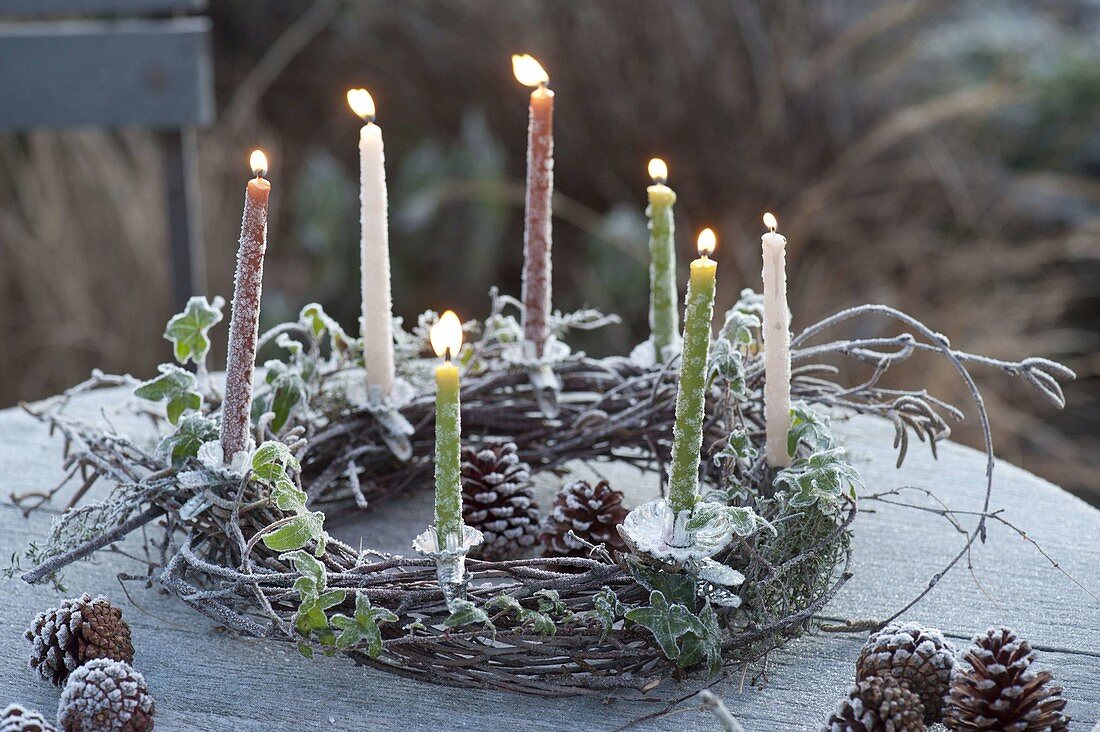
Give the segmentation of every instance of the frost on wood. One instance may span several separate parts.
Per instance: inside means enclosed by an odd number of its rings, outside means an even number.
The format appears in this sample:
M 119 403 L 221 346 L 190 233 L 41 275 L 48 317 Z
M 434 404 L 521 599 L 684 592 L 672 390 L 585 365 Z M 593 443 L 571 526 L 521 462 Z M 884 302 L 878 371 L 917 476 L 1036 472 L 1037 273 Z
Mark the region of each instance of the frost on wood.
M 245 450 L 249 431 L 262 286 L 263 262 L 267 241 L 267 217 L 266 196 L 262 206 L 254 200 L 251 191 L 246 196 L 237 264 L 229 336 L 229 350 L 226 371 L 225 397 L 222 408 L 221 443 L 224 463 L 232 462 L 237 453 Z

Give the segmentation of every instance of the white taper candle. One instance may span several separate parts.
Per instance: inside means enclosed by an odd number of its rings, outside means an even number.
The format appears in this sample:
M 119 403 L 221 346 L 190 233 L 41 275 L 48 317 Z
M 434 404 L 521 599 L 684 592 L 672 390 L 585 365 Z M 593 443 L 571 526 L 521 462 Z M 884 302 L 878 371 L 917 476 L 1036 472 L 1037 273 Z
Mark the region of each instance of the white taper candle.
M 388 233 L 388 208 L 383 139 L 380 127 L 374 123 L 375 106 L 367 90 L 355 89 L 348 92 L 348 100 L 354 111 L 367 122 L 360 130 L 361 277 L 363 354 L 368 386 L 380 390 L 382 396 L 389 396 L 395 377 L 392 320 L 392 307 Z
M 790 348 L 790 313 L 787 301 L 787 285 L 785 263 L 785 237 L 776 233 L 777 221 L 773 214 L 766 213 L 763 220 L 769 231 L 762 236 L 764 313 L 763 332 L 765 364 L 764 405 L 766 430 L 766 460 L 771 467 L 784 467 L 790 464 L 791 458 L 787 449 L 787 441 L 790 424 L 790 389 L 791 371 Z

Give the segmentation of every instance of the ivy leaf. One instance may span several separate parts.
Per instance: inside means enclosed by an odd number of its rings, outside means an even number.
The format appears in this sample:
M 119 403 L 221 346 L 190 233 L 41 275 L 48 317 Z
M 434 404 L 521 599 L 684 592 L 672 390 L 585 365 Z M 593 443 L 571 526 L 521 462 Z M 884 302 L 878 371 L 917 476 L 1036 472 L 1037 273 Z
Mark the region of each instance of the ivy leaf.
M 155 402 L 167 401 L 166 414 L 170 423 L 176 426 L 181 415 L 188 410 L 200 410 L 202 405 L 202 397 L 195 389 L 196 380 L 193 374 L 173 364 L 159 364 L 158 369 L 161 375 L 138 386 L 134 393 L 137 397 Z
M 321 512 L 307 512 L 297 514 L 291 521 L 272 532 L 263 536 L 262 540 L 266 546 L 274 551 L 287 551 L 301 548 L 311 541 L 319 539 L 323 531 L 325 514 Z
M 836 446 L 836 440 L 832 433 L 828 418 L 815 412 L 806 403 L 795 403 L 791 409 L 791 424 L 788 434 L 787 449 L 789 455 L 795 455 L 799 443 L 803 443 L 813 452 L 830 449 Z
M 761 517 L 750 507 L 744 506 L 730 506 L 709 502 L 700 502 L 693 507 L 692 514 L 687 525 L 688 530 L 697 532 L 706 531 L 714 531 L 719 534 L 718 527 L 723 523 L 738 536 L 745 537 L 752 535 L 761 528 L 765 527 L 771 530 L 774 534 L 776 530 L 771 524 Z
M 748 397 L 748 393 L 744 378 L 744 363 L 742 353 L 736 350 L 729 340 L 719 339 L 712 344 L 708 361 L 708 380 L 721 379 L 728 387 L 733 397 L 741 401 Z
M 743 429 L 737 428 L 730 433 L 727 443 L 713 458 L 715 465 L 720 467 L 723 460 L 733 460 L 741 462 L 750 462 L 757 457 L 758 451 L 752 443 L 747 432 Z
M 270 360 L 264 364 L 267 371 L 266 381 L 273 389 L 270 410 L 274 413 L 275 417 L 270 426 L 273 431 L 277 433 L 283 428 L 295 407 L 308 401 L 308 389 L 302 374 L 298 369 L 292 368 L 277 360 Z M 302 344 L 290 341 L 300 349 Z
M 602 642 L 611 630 L 618 618 L 623 617 L 626 609 L 613 590 L 605 585 L 593 598 L 593 610 L 588 612 L 600 623 L 602 629 L 601 636 Z
M 318 590 L 324 590 L 326 586 L 326 576 L 323 564 L 307 552 L 298 550 L 285 553 L 278 558 L 283 561 L 289 561 L 297 573 L 311 580 Z
M 551 589 L 542 589 L 533 593 L 533 597 L 537 598 L 539 610 L 544 613 L 553 614 L 564 617 L 570 614 L 568 607 L 561 599 L 558 591 Z
M 347 351 L 351 344 L 351 340 L 339 324 L 325 312 L 319 303 L 309 303 L 300 310 L 299 320 L 310 332 L 315 340 L 321 338 L 327 330 L 329 336 L 331 349 L 335 353 L 341 354 Z
M 450 605 L 451 614 L 444 622 L 445 627 L 454 628 L 479 622 L 489 628 L 494 628 L 487 613 L 468 600 L 457 599 Z
M 709 676 L 717 675 L 721 671 L 722 665 L 721 644 L 722 640 L 721 631 L 716 613 L 708 602 L 696 618 L 697 622 L 692 629 L 683 636 L 680 656 L 676 663 L 682 668 L 690 667 L 701 661 L 706 659 Z
M 210 328 L 222 320 L 222 309 L 225 301 L 220 297 L 215 297 L 213 303 L 208 302 L 206 296 L 194 296 L 189 299 L 184 311 L 172 317 L 168 322 L 163 337 L 174 344 L 174 356 L 181 365 L 190 360 L 197 365 L 204 362 L 210 347 L 210 342 L 207 334 Z
M 683 573 L 657 571 L 628 558 L 628 566 L 635 580 L 647 590 L 660 592 L 663 596 L 675 602 L 694 605 L 696 596 L 696 583 L 694 578 Z
M 335 639 L 335 645 L 341 649 L 347 649 L 366 641 L 368 656 L 376 659 L 382 650 L 382 641 L 379 624 L 383 622 L 395 622 L 399 619 L 396 614 L 385 608 L 372 607 L 368 597 L 357 592 L 354 618 L 339 613 L 332 616 L 331 624 L 340 630 Z
M 727 312 L 724 323 L 718 334 L 719 339 L 726 341 L 736 348 L 745 348 L 752 344 L 755 339 L 754 332 L 759 330 L 761 326 L 761 319 L 758 315 L 739 308 L 739 304 Z
M 218 439 L 219 434 L 218 427 L 215 421 L 198 414 L 191 414 L 181 420 L 175 432 L 162 439 L 157 448 L 157 452 L 169 459 L 173 466 L 179 466 L 188 458 L 197 457 L 199 449 L 204 443 Z
M 680 658 L 681 650 L 678 641 L 683 635 L 699 627 L 700 623 L 697 617 L 682 604 L 670 604 L 661 591 L 653 590 L 650 595 L 650 606 L 630 609 L 624 614 L 627 619 L 648 629 L 652 634 L 665 656 L 671 660 Z
M 300 466 L 298 461 L 291 452 L 288 446 L 278 441 L 270 440 L 261 444 L 254 454 L 252 460 L 252 472 L 259 479 L 274 482 L 287 476 L 287 469 L 299 470 Z
M 814 453 L 807 458 L 796 462 L 778 473 L 773 481 L 776 486 L 785 486 L 791 493 L 789 503 L 792 507 L 801 508 L 817 505 L 819 509 L 825 509 L 835 505 L 846 491 L 848 496 L 854 499 L 856 495 L 856 489 L 863 486 L 862 479 L 857 470 L 847 462 L 843 448 L 837 447 Z

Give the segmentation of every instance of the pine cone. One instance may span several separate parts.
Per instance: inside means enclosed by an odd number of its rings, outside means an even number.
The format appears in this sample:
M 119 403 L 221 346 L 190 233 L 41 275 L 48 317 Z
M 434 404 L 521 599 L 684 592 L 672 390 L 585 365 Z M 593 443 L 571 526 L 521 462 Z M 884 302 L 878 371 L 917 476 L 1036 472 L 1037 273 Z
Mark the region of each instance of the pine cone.
M 884 677 L 891 674 L 918 694 L 924 708 L 924 722 L 929 724 L 939 721 L 943 713 L 943 699 L 949 687 L 956 650 L 937 629 L 923 627 L 915 622 L 903 623 L 891 623 L 869 637 L 861 652 L 856 669 L 857 681 L 873 676 Z
M 478 449 L 464 448 L 462 456 L 463 517 L 465 524 L 481 530 L 485 541 L 471 552 L 471 556 L 491 560 L 508 558 L 535 544 L 539 523 L 539 509 L 533 498 L 529 466 L 520 459 L 514 442 L 501 442 Z
M 605 544 L 608 549 L 623 551 L 625 546 L 616 529 L 624 520 L 628 512 L 622 505 L 623 494 L 610 488 L 607 481 L 601 481 L 593 487 L 588 482 L 581 480 L 564 486 L 555 497 L 553 513 L 548 518 L 539 538 L 550 554 L 564 556 L 585 554 L 586 548 L 568 537 L 568 532 L 572 531 L 579 537 L 593 544 Z
M 848 698 L 843 700 L 822 729 L 823 732 L 923 732 L 925 725 L 923 721 L 924 711 L 919 696 L 891 676 L 871 676 L 856 683 L 849 691 Z
M 58 712 L 58 722 L 63 732 L 146 732 L 154 728 L 155 701 L 149 693 L 143 676 L 126 662 L 107 659 L 94 659 L 72 673 L 61 695 Z
M 1053 675 L 1048 671 L 1036 671 L 1031 668 L 1036 656 L 1027 641 L 1019 638 L 1013 630 L 1004 627 L 990 629 L 975 638 L 963 657 L 966 667 L 961 664 L 954 672 L 944 715 L 944 724 L 951 730 L 972 731 L 1037 732 L 1041 730 L 1064 732 L 1069 729 L 1069 717 L 1062 713 L 1066 703 L 1058 686 L 1047 686 Z
M 0 732 L 56 732 L 56 728 L 44 718 L 41 714 L 36 711 L 27 710 L 17 704 L 11 704 L 0 713 Z
M 30 667 L 59 687 L 71 672 L 92 659 L 106 658 L 130 662 L 134 659 L 130 629 L 122 617 L 122 612 L 105 597 L 92 598 L 86 592 L 81 597 L 62 601 L 58 607 L 39 614 L 29 630 L 23 636 L 33 644 Z

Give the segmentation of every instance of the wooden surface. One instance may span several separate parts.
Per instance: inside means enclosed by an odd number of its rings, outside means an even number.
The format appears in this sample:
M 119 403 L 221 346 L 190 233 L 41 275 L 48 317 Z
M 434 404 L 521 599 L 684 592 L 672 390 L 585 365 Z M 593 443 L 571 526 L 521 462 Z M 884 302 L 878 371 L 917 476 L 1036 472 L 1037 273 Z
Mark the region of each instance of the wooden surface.
M 286 644 L 229 637 L 210 621 L 157 590 L 130 586 L 132 601 L 124 596 L 115 575 L 134 566 L 115 554 L 71 567 L 66 574 L 67 593 L 107 593 L 122 606 L 135 634 L 136 666 L 144 673 L 157 700 L 159 730 L 606 730 L 661 708 L 657 703 L 606 703 L 598 697 L 545 701 L 520 696 L 435 687 L 360 668 L 340 658 L 305 660 Z M 987 543 L 973 552 L 980 589 L 964 566 L 952 573 L 907 618 L 938 626 L 959 642 L 992 624 L 1010 624 L 1031 640 L 1066 691 L 1075 730 L 1089 730 L 1100 717 L 1100 605 L 1055 570 L 1024 539 L 994 524 Z M 876 506 L 874 513 L 862 513 L 856 523 L 854 578 L 825 613 L 836 618 L 882 617 L 924 587 L 931 573 L 958 549 L 960 536 L 940 518 L 901 508 Z M 815 730 L 851 682 L 854 663 L 864 637 L 822 634 L 796 641 L 771 657 L 763 689 L 752 688 L 752 669 L 740 691 L 738 678 L 715 688 L 748 730 Z M 1069 572 L 1095 591 L 1100 591 L 1100 512 L 1057 488 L 1010 465 L 997 464 L 994 504 L 1045 548 Z M 979 454 L 956 445 L 943 445 L 938 463 L 916 447 L 903 470 L 895 470 L 890 427 L 875 420 L 862 418 L 836 424 L 871 491 L 909 483 L 933 489 L 955 509 L 979 508 L 984 464 Z M 0 496 L 0 555 L 6 558 L 45 535 L 53 516 L 43 511 L 25 520 L 5 499 L 10 492 L 51 486 L 59 476 L 59 444 L 27 415 L 0 411 Z M 0 592 L 0 706 L 14 700 L 52 714 L 60 693 L 31 674 L 25 664 L 30 645 L 20 635 L 36 613 L 64 595 L 9 579 Z M 364 522 L 336 529 L 341 538 L 399 550 L 431 519 L 431 496 L 423 494 L 384 508 Z M 716 730 L 712 716 L 689 711 L 641 724 L 636 729 Z M 655 489 L 653 481 L 603 467 L 620 488 L 631 489 L 633 504 Z M 111 422 L 124 431 L 133 418 L 111 412 Z M 83 402 L 79 408 L 94 414 L 98 405 Z

